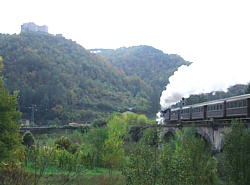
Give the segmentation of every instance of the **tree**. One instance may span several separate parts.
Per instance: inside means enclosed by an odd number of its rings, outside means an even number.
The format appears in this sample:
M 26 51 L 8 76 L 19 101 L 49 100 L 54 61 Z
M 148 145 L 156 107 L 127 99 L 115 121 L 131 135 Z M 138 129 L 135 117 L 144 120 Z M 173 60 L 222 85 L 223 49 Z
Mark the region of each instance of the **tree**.
M 158 139 L 159 141 L 158 134 L 159 134 L 157 130 L 157 128 L 148 128 L 146 129 L 145 129 L 141 138 L 140 141 L 142 145 L 153 146 L 157 146 L 158 142 L 159 142 Z
M 32 133 L 30 132 L 26 132 L 23 136 L 23 143 L 26 147 L 30 148 L 31 147 L 35 144 L 35 139 Z
M 211 149 L 207 145 L 203 138 L 196 135 L 194 127 L 189 128 L 184 128 L 176 133 L 174 140 L 172 140 L 164 146 L 161 152 L 161 159 L 163 166 L 161 171 L 163 180 L 167 184 L 214 184 L 217 179 L 216 171 L 217 167 L 217 160 L 213 157 L 211 157 Z
M 7 90 L 4 85 L 3 78 L 1 75 L 0 80 L 0 152 L 0 162 L 3 161 L 7 161 L 11 159 L 13 159 L 12 155 L 14 152 L 14 150 L 21 146 L 21 141 L 19 135 L 19 125 L 21 118 L 21 113 L 18 109 L 18 100 L 17 102 L 18 93 L 16 90 L 13 95 L 10 94 L 8 90 Z M 1 63 L 2 59 L 0 56 L 0 71 L 1 73 L 3 67 L 2 62 Z
M 232 126 L 232 131 L 228 133 L 225 134 L 225 144 L 223 148 L 223 152 L 225 169 L 228 175 L 228 178 L 234 182 L 236 184 L 240 184 L 244 185 L 249 184 L 250 180 L 250 144 L 249 146 L 250 140 L 250 128 L 246 129 L 241 121 L 235 121 Z
M 96 164 L 98 167 L 102 167 L 103 161 L 102 157 L 102 153 L 104 149 L 104 142 L 107 138 L 108 136 L 107 129 L 105 128 L 96 128 L 91 132 L 90 133 L 90 141 L 93 146 L 91 147 L 94 149 L 96 158 Z
M 119 166 L 124 156 L 124 149 L 122 148 L 123 142 L 123 137 L 126 132 L 126 127 L 127 127 L 126 123 L 123 122 L 122 115 L 119 115 L 113 114 L 110 119 L 107 126 L 108 133 L 108 137 L 107 138 L 104 142 L 104 146 L 103 159 L 105 166 L 106 167 L 111 169 Z
M 162 168 L 162 164 L 160 158 L 159 152 L 157 147 L 155 146 L 152 147 L 147 145 L 142 144 L 138 145 L 138 143 L 134 143 L 131 150 L 131 155 L 129 156 L 129 160 L 127 164 L 124 167 L 122 172 L 126 179 L 126 184 L 129 185 L 135 185 L 133 184 L 140 185 L 138 184 L 145 185 L 150 185 L 161 184 L 160 177 Z M 161 183 L 164 184 L 164 182 Z
M 248 94 L 250 93 L 250 84 L 249 82 L 245 90 L 245 93 Z

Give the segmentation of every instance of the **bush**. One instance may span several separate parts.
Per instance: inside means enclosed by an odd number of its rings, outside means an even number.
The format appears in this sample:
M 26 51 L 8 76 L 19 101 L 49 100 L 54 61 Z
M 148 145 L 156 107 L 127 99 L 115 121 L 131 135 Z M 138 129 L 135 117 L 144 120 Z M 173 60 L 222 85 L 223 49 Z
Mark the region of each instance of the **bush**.
M 71 150 L 72 144 L 70 139 L 68 137 L 62 136 L 55 141 L 56 146 L 57 144 L 59 149 L 64 149 L 68 151 L 69 153 Z
M 32 133 L 30 132 L 26 132 L 23 136 L 23 144 L 27 147 L 29 148 L 35 144 L 35 139 Z

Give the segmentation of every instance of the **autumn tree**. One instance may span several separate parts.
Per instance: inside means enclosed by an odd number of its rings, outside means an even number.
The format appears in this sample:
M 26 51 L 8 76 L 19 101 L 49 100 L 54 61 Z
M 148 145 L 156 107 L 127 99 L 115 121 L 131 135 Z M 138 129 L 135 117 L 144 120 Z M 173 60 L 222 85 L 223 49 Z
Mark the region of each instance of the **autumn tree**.
M 13 154 L 15 149 L 19 146 L 20 146 L 21 142 L 19 135 L 19 124 L 21 117 L 21 112 L 17 110 L 18 106 L 17 95 L 18 97 L 18 93 L 16 90 L 12 96 L 9 91 L 5 88 L 3 80 L 3 78 L 1 75 L 0 80 L 0 152 L 0 162 L 2 161 L 6 161 L 12 159 L 13 159 Z M 1 63 L 2 59 L 0 56 L 0 71 L 1 73 L 3 67 L 2 62 Z

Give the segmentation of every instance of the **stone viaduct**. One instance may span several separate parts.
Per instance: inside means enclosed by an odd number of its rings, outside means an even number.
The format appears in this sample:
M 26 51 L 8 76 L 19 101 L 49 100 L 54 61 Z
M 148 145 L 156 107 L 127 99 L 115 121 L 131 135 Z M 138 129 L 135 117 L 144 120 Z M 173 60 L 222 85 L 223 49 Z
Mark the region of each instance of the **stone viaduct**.
M 199 123 L 195 124 L 195 132 L 204 138 L 209 144 L 214 153 L 220 152 L 222 150 L 224 142 L 224 133 L 231 131 L 230 126 L 232 125 L 229 123 L 219 123 L 212 122 L 208 123 Z M 173 125 L 175 124 L 167 125 L 163 125 L 162 131 L 160 134 L 161 139 L 167 141 L 171 136 L 175 136 L 176 132 L 182 128 L 186 126 L 192 126 L 189 124 L 184 124 L 179 124 Z M 250 124 L 248 123 L 243 123 L 247 126 L 245 127 L 249 127 Z

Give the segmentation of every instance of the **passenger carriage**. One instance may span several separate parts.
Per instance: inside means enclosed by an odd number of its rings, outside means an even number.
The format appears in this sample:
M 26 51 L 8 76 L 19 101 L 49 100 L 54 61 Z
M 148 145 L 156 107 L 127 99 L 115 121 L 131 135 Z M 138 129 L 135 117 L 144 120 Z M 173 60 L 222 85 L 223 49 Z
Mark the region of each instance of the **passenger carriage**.
M 226 107 L 225 102 L 225 100 L 216 100 L 218 101 L 207 102 L 206 109 L 206 117 L 207 119 L 216 118 L 214 119 L 219 118 L 225 118 L 226 116 L 225 105 Z
M 183 120 L 191 120 L 191 107 L 189 106 L 184 106 L 186 107 L 182 107 L 182 109 L 180 111 L 180 119 Z
M 243 95 L 230 98 L 226 100 L 226 115 L 228 118 L 241 117 L 250 117 L 250 94 L 245 94 L 247 95 Z
M 192 105 L 191 108 L 191 119 L 194 120 L 202 120 L 206 119 L 206 113 L 205 115 L 206 111 L 204 107 L 205 105 L 205 103 L 201 103 L 201 104 Z

